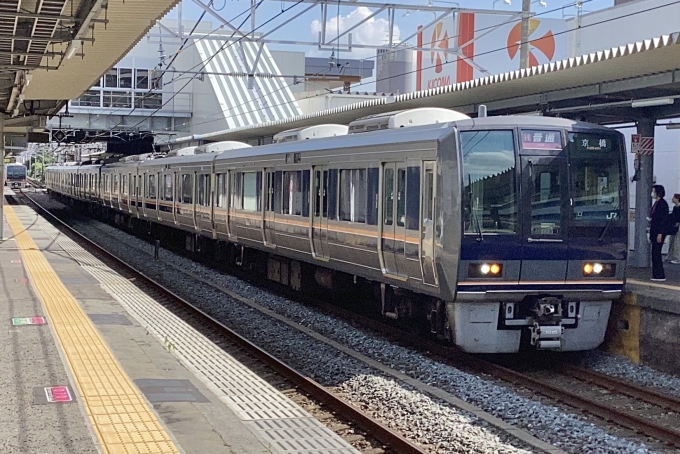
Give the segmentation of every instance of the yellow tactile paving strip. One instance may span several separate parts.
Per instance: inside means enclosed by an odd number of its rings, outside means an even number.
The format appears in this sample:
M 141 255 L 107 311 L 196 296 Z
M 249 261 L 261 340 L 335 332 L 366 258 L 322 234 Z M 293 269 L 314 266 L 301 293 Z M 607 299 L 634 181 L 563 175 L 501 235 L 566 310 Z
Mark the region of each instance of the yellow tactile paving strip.
M 40 298 L 66 360 L 92 427 L 101 445 L 102 453 L 111 454 L 156 453 L 160 454 L 180 452 L 151 409 L 120 365 L 76 300 L 60 280 L 43 254 L 38 248 L 11 207 L 5 205 L 4 214 L 14 235 L 29 279 Z

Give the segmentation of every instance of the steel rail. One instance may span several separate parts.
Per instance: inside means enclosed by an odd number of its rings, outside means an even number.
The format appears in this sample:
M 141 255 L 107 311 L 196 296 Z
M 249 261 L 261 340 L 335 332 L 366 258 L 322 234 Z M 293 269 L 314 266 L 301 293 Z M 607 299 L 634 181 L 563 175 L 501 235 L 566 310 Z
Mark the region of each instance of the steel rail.
M 671 395 L 666 395 L 658 391 L 646 388 L 619 378 L 608 375 L 570 364 L 564 364 L 561 369 L 566 373 L 576 378 L 610 390 L 625 395 L 680 414 L 680 399 Z
M 402 436 L 391 430 L 350 404 L 346 402 L 317 382 L 305 376 L 226 326 L 211 316 L 196 307 L 134 267 L 98 245 L 75 230 L 26 194 L 23 194 L 38 210 L 51 218 L 61 227 L 99 253 L 136 276 L 138 282 L 143 282 L 168 300 L 176 303 L 192 315 L 206 322 L 207 327 L 212 329 L 255 357 L 313 397 L 348 419 L 356 422 L 359 427 L 398 453 L 409 454 L 425 454 L 429 452 L 420 448 Z
M 553 385 L 543 380 L 530 377 L 520 372 L 492 363 L 479 360 L 475 366 L 494 376 L 527 388 L 540 394 L 575 408 L 582 410 L 603 420 L 617 424 L 644 435 L 650 436 L 658 440 L 680 448 L 680 432 L 669 428 L 664 427 L 649 420 L 621 411 L 613 407 L 586 398 Z

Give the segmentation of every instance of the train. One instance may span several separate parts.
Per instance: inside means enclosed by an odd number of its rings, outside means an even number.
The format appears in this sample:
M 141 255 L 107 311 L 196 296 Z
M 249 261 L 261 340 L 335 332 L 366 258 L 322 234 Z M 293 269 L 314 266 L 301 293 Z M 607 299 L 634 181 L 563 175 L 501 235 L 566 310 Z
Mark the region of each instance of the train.
M 28 184 L 26 178 L 27 174 L 27 170 L 25 166 L 21 164 L 10 163 L 5 165 L 5 185 L 14 189 L 17 188 L 25 188 Z
M 353 289 L 369 289 L 375 312 L 404 325 L 423 328 L 469 353 L 514 353 L 527 350 L 578 351 L 594 349 L 603 342 L 612 301 L 621 295 L 625 282 L 628 230 L 625 146 L 622 134 L 605 127 L 567 119 L 532 116 L 471 117 L 443 108 L 420 108 L 365 117 L 345 125 L 320 125 L 278 133 L 272 144 L 255 146 L 229 141 L 179 149 L 161 157 L 150 155 L 130 157 L 122 162 L 51 166 L 46 169 L 47 190 L 52 196 L 106 214 L 118 223 L 178 237 L 185 248 L 216 260 L 252 268 L 296 290 L 334 288 L 351 298 Z

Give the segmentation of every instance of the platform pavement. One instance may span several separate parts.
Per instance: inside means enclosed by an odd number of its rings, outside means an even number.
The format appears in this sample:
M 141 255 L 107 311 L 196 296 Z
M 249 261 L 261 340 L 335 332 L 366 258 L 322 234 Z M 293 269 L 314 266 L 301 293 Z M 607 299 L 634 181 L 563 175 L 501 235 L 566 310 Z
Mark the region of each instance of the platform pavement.
M 62 248 L 53 228 L 26 207 L 14 206 L 14 212 L 58 276 L 94 323 L 96 328 L 127 374 L 141 388 L 145 380 L 175 380 L 145 391 L 145 398 L 181 452 L 203 454 L 277 452 L 260 437 L 255 436 L 250 426 L 220 400 L 209 387 L 190 372 L 142 326 L 122 308 L 114 298 L 104 290 L 102 285 Z M 4 223 L 5 241 L 0 242 L 0 295 L 4 304 L 0 304 L 0 322 L 7 326 L 0 333 L 6 367 L 0 368 L 0 453 L 45 453 L 84 454 L 108 451 L 99 444 L 70 371 L 64 362 L 65 358 L 54 337 L 53 326 L 47 325 L 12 326 L 12 317 L 45 316 L 46 312 L 34 290 L 5 216 Z M 68 385 L 76 400 L 71 403 L 47 403 L 44 387 Z M 114 318 L 103 320 L 102 315 Z

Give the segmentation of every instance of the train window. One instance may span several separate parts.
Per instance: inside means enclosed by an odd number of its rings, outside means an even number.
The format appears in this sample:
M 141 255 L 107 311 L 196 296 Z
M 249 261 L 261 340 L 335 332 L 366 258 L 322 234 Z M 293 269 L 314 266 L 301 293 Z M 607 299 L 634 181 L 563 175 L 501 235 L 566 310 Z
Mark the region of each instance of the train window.
M 193 174 L 182 174 L 181 179 L 182 203 L 189 204 L 193 203 L 192 197 L 193 189 Z
M 210 191 L 211 187 L 209 174 L 202 174 L 198 176 L 197 199 L 197 203 L 202 206 L 210 206 Z
M 434 217 L 434 173 L 432 169 L 426 169 L 425 174 L 425 180 L 423 190 L 424 196 L 423 219 L 424 223 L 433 221 Z
M 124 174 L 122 177 L 122 191 L 123 195 L 127 195 L 128 193 L 128 175 Z
M 233 174 L 232 185 L 232 195 L 231 206 L 237 208 L 242 209 L 241 198 L 241 190 L 242 172 L 237 172 Z
M 391 168 L 385 168 L 384 173 L 384 198 L 383 202 L 384 210 L 384 225 L 393 225 L 393 209 L 394 187 L 394 170 Z
M 156 175 L 148 175 L 147 192 L 148 192 L 147 197 L 153 199 L 157 198 L 156 197 Z
M 338 189 L 338 169 L 330 169 L 328 172 L 328 191 L 327 195 L 328 205 L 328 219 L 335 220 L 337 219 L 337 211 Z
M 226 174 L 221 174 L 216 174 L 216 194 L 215 203 L 217 207 L 225 207 L 224 203 L 226 198 Z
M 283 172 L 283 203 L 282 214 L 297 215 L 302 215 L 302 171 L 290 171 L 288 172 Z
M 173 186 L 172 175 L 164 175 L 164 200 L 168 201 L 172 201 L 173 199 Z
M 407 167 L 407 178 L 406 182 L 407 186 L 406 195 L 406 229 L 413 230 L 419 230 L 420 204 L 420 166 L 414 166 L 412 167 Z
M 366 169 L 342 169 L 340 173 L 339 219 L 346 221 L 364 223 L 366 220 L 367 196 L 366 185 Z
M 113 183 L 114 185 L 113 189 L 115 194 L 118 194 L 119 192 L 119 182 L 120 176 L 119 174 L 115 174 Z
M 262 172 L 244 172 L 242 175 L 242 203 L 243 201 L 242 209 L 250 211 L 259 211 L 261 208 L 260 197 Z
M 625 199 L 625 177 L 622 145 L 615 135 L 598 132 L 587 133 L 569 133 L 567 147 L 570 163 L 569 170 L 573 192 L 572 223 L 568 234 L 581 237 L 586 236 L 600 237 L 604 227 L 611 221 L 625 221 L 626 213 L 621 211 L 621 201 Z M 616 222 L 606 230 L 605 235 L 626 234 L 618 231 L 624 223 Z
M 266 192 L 265 211 L 273 211 L 274 204 L 275 190 L 274 180 L 275 172 L 267 172 L 266 179 Z
M 272 211 L 277 213 L 281 213 L 283 209 L 282 206 L 283 193 L 282 189 L 283 181 L 283 172 L 281 171 L 274 172 L 273 195 Z
M 490 232 L 512 234 L 517 232 L 517 206 L 515 169 L 516 165 L 515 145 L 512 131 L 498 130 L 494 131 L 483 130 L 479 131 L 464 131 L 460 133 L 463 159 L 463 208 L 464 232 L 472 234 L 482 232 Z
M 370 225 L 377 225 L 378 219 L 378 204 L 379 182 L 379 168 L 369 168 L 367 171 L 367 197 L 366 201 L 367 205 L 366 223 Z
M 396 217 L 397 221 L 397 226 L 401 227 L 405 227 L 406 209 L 406 170 L 403 168 L 398 168 L 397 171 L 397 213 Z
M 310 201 L 309 199 L 310 195 L 310 171 L 305 169 L 302 173 L 302 216 L 309 217 Z

